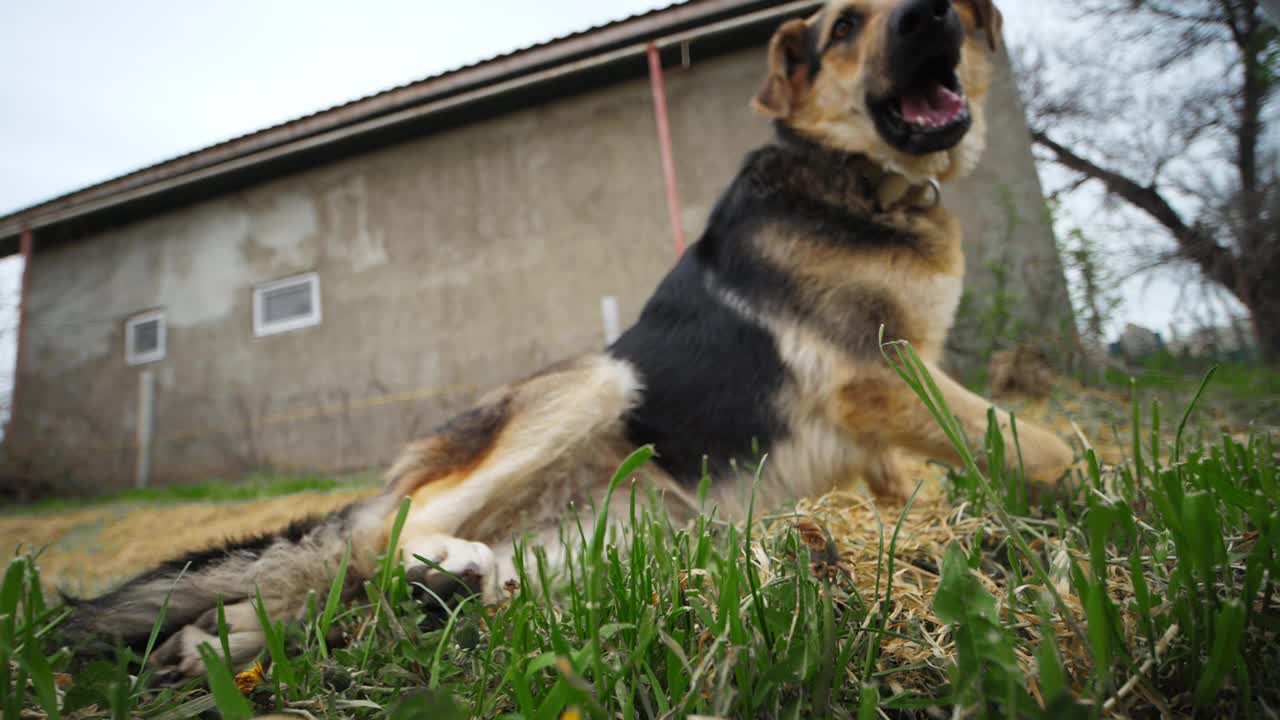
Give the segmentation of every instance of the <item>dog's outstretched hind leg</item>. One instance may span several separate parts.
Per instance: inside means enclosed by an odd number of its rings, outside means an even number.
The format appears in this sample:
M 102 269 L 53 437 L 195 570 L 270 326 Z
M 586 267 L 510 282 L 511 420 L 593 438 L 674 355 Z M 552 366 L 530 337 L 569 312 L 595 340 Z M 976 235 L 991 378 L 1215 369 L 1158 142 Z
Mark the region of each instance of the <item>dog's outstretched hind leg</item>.
M 182 627 L 156 648 L 149 661 L 156 672 L 156 681 L 165 684 L 176 682 L 203 673 L 203 666 L 198 649 L 200 645 L 206 643 L 215 648 L 219 648 L 217 608 L 206 612 L 194 622 Z M 252 660 L 265 645 L 265 636 L 254 606 L 251 601 L 243 601 L 224 608 L 230 659 L 234 670 Z

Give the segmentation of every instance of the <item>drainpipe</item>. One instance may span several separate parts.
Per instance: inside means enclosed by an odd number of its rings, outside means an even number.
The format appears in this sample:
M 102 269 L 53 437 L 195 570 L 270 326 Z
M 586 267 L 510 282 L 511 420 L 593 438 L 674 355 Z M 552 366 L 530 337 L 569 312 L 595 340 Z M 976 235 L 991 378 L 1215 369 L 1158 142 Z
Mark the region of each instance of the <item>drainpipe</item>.
M 657 43 L 650 42 L 647 47 L 650 81 L 652 91 L 660 150 L 666 189 L 666 196 L 669 215 L 677 258 L 684 253 L 686 245 L 681 216 L 677 182 L 668 119 L 662 66 Z
M 10 397 L 9 417 L 6 425 L 5 438 L 11 437 L 15 419 L 18 415 L 20 382 L 22 377 L 23 353 L 31 261 L 34 243 L 32 230 L 24 226 L 19 235 L 19 253 L 23 260 L 23 267 L 20 283 L 16 337 L 16 351 L 12 386 Z

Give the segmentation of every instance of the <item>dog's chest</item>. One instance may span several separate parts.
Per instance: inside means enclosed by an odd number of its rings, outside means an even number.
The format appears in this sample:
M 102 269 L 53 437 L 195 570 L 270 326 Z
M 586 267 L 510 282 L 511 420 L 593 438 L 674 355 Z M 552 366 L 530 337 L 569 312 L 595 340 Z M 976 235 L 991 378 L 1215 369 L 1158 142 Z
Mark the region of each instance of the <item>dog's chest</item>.
M 902 337 L 885 336 L 886 341 L 902 339 L 912 343 L 920 354 L 927 360 L 938 360 L 953 323 L 963 292 L 963 277 L 939 273 L 922 276 L 917 274 L 910 278 L 902 278 L 901 284 L 894 284 L 895 277 L 885 277 L 886 284 L 895 297 L 895 304 L 902 309 L 907 317 Z
M 879 351 L 879 328 L 867 320 L 874 307 L 845 308 L 849 314 L 860 319 L 851 326 L 871 335 L 850 345 L 847 338 L 829 331 L 825 323 L 790 322 L 775 316 L 769 321 L 788 380 L 775 396 L 775 406 L 787 425 L 786 439 L 771 449 L 767 471 L 772 479 L 770 485 L 794 497 L 826 493 L 879 462 L 885 449 L 849 433 L 832 413 L 831 399 L 837 396 L 845 382 L 854 377 L 890 377 Z M 871 304 L 896 308 L 886 316 L 892 321 L 884 324 L 884 341 L 907 340 L 928 361 L 936 360 L 941 354 L 963 291 L 963 277 L 946 273 L 896 272 L 886 264 L 874 278 L 868 273 L 855 284 L 861 297 L 876 298 Z
M 888 249 L 878 254 L 851 281 L 876 290 L 886 298 L 886 303 L 896 309 L 897 326 L 885 326 L 885 341 L 907 340 L 927 359 L 937 360 L 954 321 L 963 292 L 965 261 L 961 243 L 961 229 L 955 217 L 940 208 L 927 213 L 913 217 L 902 224 L 902 230 L 914 240 L 911 249 Z

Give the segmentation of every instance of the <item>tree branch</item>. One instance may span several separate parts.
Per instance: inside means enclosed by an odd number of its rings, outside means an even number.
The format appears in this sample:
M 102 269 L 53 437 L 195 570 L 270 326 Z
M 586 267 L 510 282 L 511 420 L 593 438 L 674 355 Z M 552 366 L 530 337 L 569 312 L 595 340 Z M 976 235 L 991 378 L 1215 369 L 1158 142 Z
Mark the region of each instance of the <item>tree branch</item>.
M 1181 254 L 1196 263 L 1207 276 L 1235 293 L 1239 292 L 1235 258 L 1231 250 L 1219 244 L 1205 228 L 1188 225 L 1168 202 L 1155 188 L 1143 185 L 1118 172 L 1105 168 L 1059 144 L 1042 131 L 1032 130 L 1033 141 L 1050 152 L 1058 163 L 1071 170 L 1102 183 L 1108 192 L 1124 200 L 1145 213 L 1167 230 L 1176 243 Z

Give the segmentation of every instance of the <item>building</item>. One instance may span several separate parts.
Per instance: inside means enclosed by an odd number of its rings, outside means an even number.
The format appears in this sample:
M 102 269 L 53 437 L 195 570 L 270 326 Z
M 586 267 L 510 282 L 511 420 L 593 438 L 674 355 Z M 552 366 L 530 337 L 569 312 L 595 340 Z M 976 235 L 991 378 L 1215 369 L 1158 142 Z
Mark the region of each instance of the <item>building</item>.
M 1127 323 L 1119 338 L 1112 344 L 1111 349 L 1112 354 L 1121 357 L 1127 362 L 1135 362 L 1164 349 L 1165 345 L 1163 338 L 1159 333 L 1143 326 L 1132 323 Z
M 0 255 L 26 255 L 16 388 L 8 445 L 9 456 L 68 488 L 231 477 L 256 467 L 329 472 L 382 466 L 404 441 L 424 433 L 487 388 L 573 353 L 599 348 L 616 327 L 632 319 L 675 256 L 679 234 L 693 241 L 745 151 L 769 138 L 769 126 L 746 105 L 764 77 L 764 44 L 783 19 L 812 12 L 817 3 L 749 0 L 690 0 L 409 84 L 195 152 L 0 218 Z M 956 337 L 978 333 L 993 284 L 991 267 L 1022 326 L 1039 337 L 1071 324 L 1063 277 L 1045 215 L 1021 105 L 1002 57 L 991 101 L 990 149 L 978 174 L 944 198 L 965 221 L 972 280 Z

